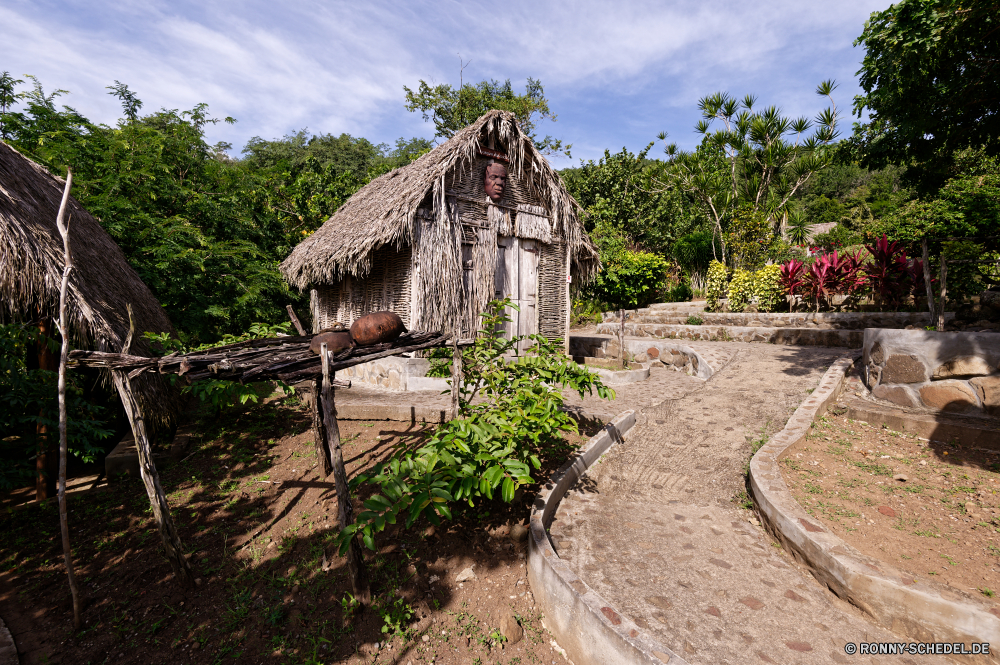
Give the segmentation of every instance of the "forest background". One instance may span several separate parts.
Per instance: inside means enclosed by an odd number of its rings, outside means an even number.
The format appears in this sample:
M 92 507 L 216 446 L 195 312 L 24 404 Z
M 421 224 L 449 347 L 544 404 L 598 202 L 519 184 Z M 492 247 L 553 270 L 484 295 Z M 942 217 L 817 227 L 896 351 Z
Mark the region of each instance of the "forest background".
M 600 248 L 604 270 L 591 285 L 576 285 L 574 310 L 579 321 L 608 308 L 641 306 L 656 300 L 683 300 L 704 289 L 708 263 L 717 258 L 733 268 L 752 260 L 779 263 L 824 251 L 842 250 L 886 235 L 916 255 L 923 237 L 986 235 L 1000 228 L 1000 70 L 996 2 L 905 1 L 872 15 L 857 42 L 866 50 L 859 76 L 864 94 L 852 100 L 856 123 L 845 132 L 847 112 L 832 80 L 816 88 L 825 105 L 813 118 L 785 118 L 777 108 L 748 95 L 740 99 L 718 92 L 699 100 L 701 145 L 689 153 L 678 150 L 663 134 L 637 154 L 623 148 L 561 172 L 566 185 L 582 207 L 585 226 Z M 434 138 L 400 138 L 391 146 L 348 135 L 312 134 L 307 129 L 276 139 L 253 138 L 234 156 L 231 144 L 207 144 L 205 130 L 212 123 L 237 121 L 214 118 L 206 105 L 144 113 L 140 97 L 117 80 L 107 90 L 122 102 L 122 118 L 113 126 L 94 123 L 61 102 L 66 90 L 47 91 L 36 77 L 0 74 L 0 139 L 59 174 L 74 169 L 74 195 L 103 225 L 165 309 L 186 345 L 208 344 L 247 331 L 255 323 L 273 325 L 286 321 L 285 304 L 305 310 L 304 295 L 289 290 L 276 268 L 294 246 L 326 221 L 354 192 L 379 175 L 412 161 L 490 109 L 511 110 L 544 154 L 570 154 L 572 146 L 540 132 L 540 126 L 555 119 L 540 81 L 529 78 L 522 93 L 509 80 L 404 88 L 400 101 L 435 124 Z

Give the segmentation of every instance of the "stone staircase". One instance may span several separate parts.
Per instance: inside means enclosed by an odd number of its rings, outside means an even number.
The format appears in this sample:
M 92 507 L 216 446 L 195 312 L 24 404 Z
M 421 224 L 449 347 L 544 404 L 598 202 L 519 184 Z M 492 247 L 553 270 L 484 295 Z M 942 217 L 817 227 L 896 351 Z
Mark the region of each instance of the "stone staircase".
M 706 301 L 693 301 L 681 303 L 661 303 L 637 310 L 626 310 L 625 336 L 716 341 L 738 341 L 817 346 L 843 346 L 851 348 L 860 347 L 864 328 L 923 328 L 931 323 L 927 312 L 799 312 L 759 313 L 705 312 Z M 598 324 L 596 331 L 598 335 L 616 335 L 620 329 L 620 313 L 604 312 L 602 323 Z M 954 312 L 948 312 L 945 317 L 948 322 L 954 319 Z

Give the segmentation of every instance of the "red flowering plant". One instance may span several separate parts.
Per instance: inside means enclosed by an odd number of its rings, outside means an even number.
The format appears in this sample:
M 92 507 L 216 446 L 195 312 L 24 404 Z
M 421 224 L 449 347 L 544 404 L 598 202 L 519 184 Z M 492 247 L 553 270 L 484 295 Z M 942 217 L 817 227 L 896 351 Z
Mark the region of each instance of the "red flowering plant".
M 913 281 L 910 263 L 907 258 L 905 248 L 896 241 L 889 241 L 884 233 L 881 239 L 866 247 L 873 260 L 864 267 L 868 280 L 881 308 L 888 305 L 895 309 L 901 305 L 903 299 L 911 292 Z
M 805 285 L 804 274 L 804 263 L 796 259 L 792 259 L 780 266 L 780 271 L 779 282 L 781 286 L 785 291 L 789 301 L 790 311 L 794 305 L 794 296 L 802 293 Z

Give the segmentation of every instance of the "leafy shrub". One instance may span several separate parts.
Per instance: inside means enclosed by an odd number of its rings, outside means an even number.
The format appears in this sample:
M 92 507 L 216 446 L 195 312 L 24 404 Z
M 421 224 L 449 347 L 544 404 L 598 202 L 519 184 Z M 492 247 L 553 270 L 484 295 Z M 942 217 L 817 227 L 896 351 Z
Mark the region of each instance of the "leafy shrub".
M 687 325 L 702 325 L 703 319 L 697 316 L 692 315 L 687 317 L 686 322 Z
M 33 458 L 38 448 L 37 429 L 41 424 L 46 427 L 50 437 L 58 438 L 57 371 L 28 368 L 24 359 L 42 343 L 47 344 L 53 353 L 59 354 L 59 343 L 53 339 L 41 337 L 37 328 L 20 324 L 0 324 L 0 433 L 0 489 L 9 489 L 30 480 L 34 474 Z M 68 372 L 66 393 L 68 453 L 83 461 L 90 462 L 104 452 L 100 442 L 112 434 L 104 408 L 90 403 L 85 399 L 80 374 Z
M 746 207 L 742 207 L 735 212 L 727 236 L 727 245 L 729 249 L 731 262 L 734 267 L 752 271 L 762 266 L 774 250 L 774 246 L 778 239 L 775 234 L 772 223 L 763 212 Z
M 730 311 L 738 313 L 744 311 L 747 305 L 751 303 L 754 295 L 754 273 L 748 270 L 738 268 L 733 271 L 733 275 L 728 286 L 728 301 Z
M 719 310 L 719 300 L 727 296 L 728 270 L 723 262 L 716 261 L 712 261 L 709 265 L 706 283 L 706 297 L 708 310 L 714 312 Z
M 540 468 L 544 458 L 563 457 L 566 451 L 563 433 L 577 431 L 576 423 L 561 407 L 564 398 L 556 386 L 568 387 L 583 395 L 595 392 L 602 398 L 613 399 L 614 392 L 603 385 L 596 375 L 565 357 L 556 346 L 540 335 L 530 335 L 534 345 L 526 356 L 516 357 L 516 344 L 525 337 L 503 338 L 498 329 L 509 320 L 504 309 L 513 306 L 509 299 L 491 302 L 489 311 L 482 316 L 482 327 L 474 345 L 463 350 L 463 383 L 451 390 L 459 390 L 460 417 L 441 425 L 427 443 L 417 450 L 397 449 L 391 459 L 350 480 L 353 490 L 364 484 L 375 486 L 379 492 L 367 499 L 355 522 L 337 536 L 341 552 L 345 553 L 352 537 L 358 533 L 367 547 L 374 550 L 374 534 L 403 519 L 407 528 L 423 515 L 433 524 L 452 517 L 452 505 L 474 507 L 476 501 L 491 500 L 499 488 L 502 501 L 511 502 L 518 487 L 535 482 L 530 473 Z
M 874 243 L 866 247 L 872 258 L 872 262 L 865 268 L 871 288 L 881 306 L 888 305 L 893 308 L 897 308 L 905 296 L 909 294 L 912 288 L 912 282 L 905 249 L 902 244 L 895 241 L 889 241 L 885 234 Z
M 753 280 L 753 293 L 758 312 L 771 312 L 775 311 L 784 294 L 781 284 L 782 269 L 777 265 L 772 264 L 763 267 L 754 273 Z
M 453 352 L 450 348 L 442 347 L 433 349 L 428 355 L 430 366 L 426 376 L 432 378 L 447 378 L 451 377 Z
M 693 296 L 693 292 L 688 282 L 684 281 L 680 281 L 663 293 L 662 302 L 683 302 L 690 301 Z
M 642 307 L 653 301 L 664 286 L 668 265 L 666 260 L 655 254 L 639 251 L 623 250 L 610 256 L 602 270 L 588 288 L 589 293 L 595 298 L 616 308 L 633 308 Z

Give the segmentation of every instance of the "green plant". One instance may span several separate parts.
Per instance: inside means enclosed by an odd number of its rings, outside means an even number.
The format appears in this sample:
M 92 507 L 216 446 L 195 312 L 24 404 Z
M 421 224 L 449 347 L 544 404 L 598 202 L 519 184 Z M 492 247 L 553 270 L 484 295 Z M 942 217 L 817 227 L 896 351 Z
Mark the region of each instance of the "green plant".
M 524 337 L 502 338 L 501 325 L 509 320 L 505 312 L 511 300 L 491 302 L 489 310 L 482 315 L 482 328 L 474 344 L 463 351 L 463 380 L 458 389 L 461 416 L 440 426 L 420 449 L 397 448 L 391 459 L 352 479 L 352 489 L 364 484 L 374 486 L 378 492 L 366 500 L 354 523 L 341 531 L 337 539 L 343 553 L 356 533 L 370 550 L 375 548 L 373 535 L 399 519 L 408 527 L 423 516 L 433 524 L 452 517 L 451 505 L 475 506 L 476 500 L 491 500 L 498 489 L 502 500 L 510 504 L 518 487 L 532 482 L 531 469 L 540 469 L 543 457 L 561 456 L 565 451 L 564 433 L 577 431 L 576 423 L 560 407 L 564 400 L 557 386 L 577 391 L 581 396 L 595 392 L 603 399 L 613 398 L 614 392 L 603 385 L 598 377 L 561 354 L 557 348 L 543 336 L 529 336 L 534 343 L 527 356 L 518 356 L 515 349 Z
M 753 272 L 740 268 L 733 270 L 732 278 L 729 283 L 728 287 L 729 309 L 733 312 L 743 312 L 747 305 L 751 303 L 753 298 L 754 276 Z
M 702 325 L 703 319 L 697 316 L 691 315 L 687 317 L 686 322 L 687 325 Z
M 725 265 L 721 262 L 712 260 L 709 265 L 706 281 L 706 291 L 707 309 L 714 312 L 718 311 L 720 306 L 719 302 L 722 298 L 726 297 L 729 272 Z
M 397 636 L 405 633 L 406 627 L 411 620 L 414 614 L 412 607 L 402 598 L 398 597 L 392 600 L 378 606 L 378 611 L 383 623 L 381 630 L 382 633 L 390 633 Z
M 452 361 L 453 353 L 451 349 L 442 347 L 433 349 L 427 356 L 430 363 L 430 367 L 426 376 L 434 378 L 450 378 L 452 370 Z
M 752 289 L 758 312 L 772 312 L 776 310 L 784 295 L 781 283 L 781 266 L 772 264 L 764 266 L 754 273 Z

